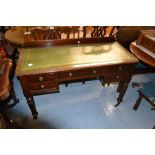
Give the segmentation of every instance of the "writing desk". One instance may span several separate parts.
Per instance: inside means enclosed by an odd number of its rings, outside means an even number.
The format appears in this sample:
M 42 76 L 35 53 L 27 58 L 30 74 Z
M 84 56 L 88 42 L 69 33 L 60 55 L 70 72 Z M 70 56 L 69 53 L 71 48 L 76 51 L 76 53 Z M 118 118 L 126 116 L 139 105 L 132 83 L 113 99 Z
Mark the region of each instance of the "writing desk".
M 119 94 L 117 106 L 122 102 L 122 100 L 132 76 L 134 66 L 138 61 L 137 59 L 117 42 L 113 42 L 111 43 L 86 44 L 74 45 L 67 45 L 42 48 L 31 48 L 19 49 L 20 53 L 16 69 L 16 74 L 20 81 L 23 91 L 24 95 L 26 98 L 34 119 L 36 119 L 38 114 L 33 97 L 35 95 L 40 95 L 48 93 L 59 92 L 59 84 L 64 82 L 68 82 L 76 80 L 81 80 L 89 78 L 101 78 L 104 83 L 119 82 L 119 85 L 117 91 Z

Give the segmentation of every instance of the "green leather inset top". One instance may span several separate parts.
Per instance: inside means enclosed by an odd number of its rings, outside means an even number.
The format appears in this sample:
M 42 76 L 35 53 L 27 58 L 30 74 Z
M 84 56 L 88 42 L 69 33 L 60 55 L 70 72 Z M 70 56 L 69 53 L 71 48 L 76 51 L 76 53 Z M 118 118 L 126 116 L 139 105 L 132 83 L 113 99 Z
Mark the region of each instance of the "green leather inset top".
M 116 42 L 114 43 L 91 44 L 73 45 L 59 46 L 44 48 L 32 48 L 24 49 L 23 52 L 23 56 L 22 71 L 26 72 L 27 71 L 50 68 L 58 68 L 66 66 L 72 66 L 72 67 L 80 65 L 89 64 L 93 65 L 94 64 L 98 64 L 115 63 L 123 62 L 133 60 L 134 57 L 125 49 L 120 45 Z

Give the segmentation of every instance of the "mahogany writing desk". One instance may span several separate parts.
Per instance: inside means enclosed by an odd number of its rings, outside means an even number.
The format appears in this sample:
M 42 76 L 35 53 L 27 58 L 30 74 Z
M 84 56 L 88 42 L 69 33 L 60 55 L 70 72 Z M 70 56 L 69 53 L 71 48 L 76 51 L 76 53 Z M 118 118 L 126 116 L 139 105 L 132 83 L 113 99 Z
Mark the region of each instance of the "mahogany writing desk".
M 83 44 L 77 45 L 67 45 L 42 48 L 26 48 L 20 49 L 20 53 L 18 61 L 16 70 L 16 74 L 19 79 L 25 96 L 33 116 L 36 120 L 38 114 L 36 108 L 35 103 L 33 97 L 35 95 L 40 95 L 48 93 L 59 92 L 59 84 L 63 82 L 69 82 L 75 80 L 82 80 L 88 78 L 100 78 L 106 83 L 115 82 L 119 82 L 117 92 L 119 92 L 119 96 L 117 100 L 118 101 L 117 106 L 121 102 L 126 91 L 129 83 L 131 79 L 135 63 L 139 62 L 137 59 L 117 42 L 113 42 L 111 43 Z

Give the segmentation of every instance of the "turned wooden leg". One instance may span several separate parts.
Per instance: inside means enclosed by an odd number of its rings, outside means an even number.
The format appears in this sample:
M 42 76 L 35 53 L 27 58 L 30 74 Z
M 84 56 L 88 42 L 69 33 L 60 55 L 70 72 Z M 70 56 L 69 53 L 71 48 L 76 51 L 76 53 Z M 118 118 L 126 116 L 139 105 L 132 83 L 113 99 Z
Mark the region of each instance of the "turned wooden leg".
M 33 96 L 26 96 L 26 99 L 29 107 L 32 113 L 33 119 L 37 119 L 38 113 L 36 109 L 36 106 L 34 101 Z
M 6 109 L 14 107 L 18 102 L 19 104 L 19 100 L 16 96 L 13 86 L 12 86 L 9 97 L 5 100 L 6 105 L 5 103 L 4 105 Z M 11 101 L 11 102 L 10 103 L 10 101 Z
M 104 85 L 105 87 L 105 80 L 103 76 L 100 76 L 99 79 L 103 87 Z
M 85 81 L 83 79 L 82 84 L 85 84 Z
M 16 96 L 13 86 L 12 85 L 11 96 L 12 100 L 13 98 L 14 103 L 12 104 L 13 106 L 17 104 L 18 102 L 19 104 L 19 100 Z
M 121 84 L 119 83 L 118 85 L 117 92 L 120 93 L 121 88 Z
M 140 104 L 142 99 L 143 99 L 143 97 L 139 92 L 139 96 L 136 102 L 133 107 L 134 110 L 137 110 Z
M 129 82 L 120 82 L 117 90 L 119 92 L 119 96 L 117 100 L 117 104 L 114 106 L 118 106 L 123 100 L 124 95 L 128 87 Z

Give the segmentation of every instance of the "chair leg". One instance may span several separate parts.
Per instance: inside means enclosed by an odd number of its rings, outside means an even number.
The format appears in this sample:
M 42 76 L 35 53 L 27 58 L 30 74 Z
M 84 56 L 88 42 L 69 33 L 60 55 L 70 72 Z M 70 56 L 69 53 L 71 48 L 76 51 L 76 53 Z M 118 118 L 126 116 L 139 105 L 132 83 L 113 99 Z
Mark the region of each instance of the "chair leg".
M 100 76 L 99 79 L 103 87 L 104 85 L 105 87 L 105 80 L 103 76 Z
M 82 84 L 85 84 L 85 81 L 83 79 Z
M 18 102 L 19 104 L 19 100 L 16 95 L 13 87 L 13 83 L 12 82 L 12 87 L 10 93 L 10 95 L 7 101 L 6 107 L 9 108 L 11 108 L 14 107 Z M 13 102 L 10 102 L 11 101 Z M 9 102 L 9 103 L 8 104 L 8 102 Z
M 6 112 L 7 111 L 2 112 L 1 115 L 2 115 L 4 120 L 5 120 L 6 124 L 6 127 L 4 128 L 9 129 L 24 129 L 24 127 L 20 125 L 11 119 Z
M 133 82 L 132 84 L 132 88 L 136 87 L 140 87 L 142 84 L 141 83 Z
M 13 100 L 15 103 L 19 103 L 19 99 L 17 98 L 13 87 L 12 88 L 12 93 L 11 91 Z
M 139 96 L 136 102 L 133 107 L 134 110 L 137 110 L 140 104 L 142 99 L 143 99 L 143 97 L 139 92 Z

